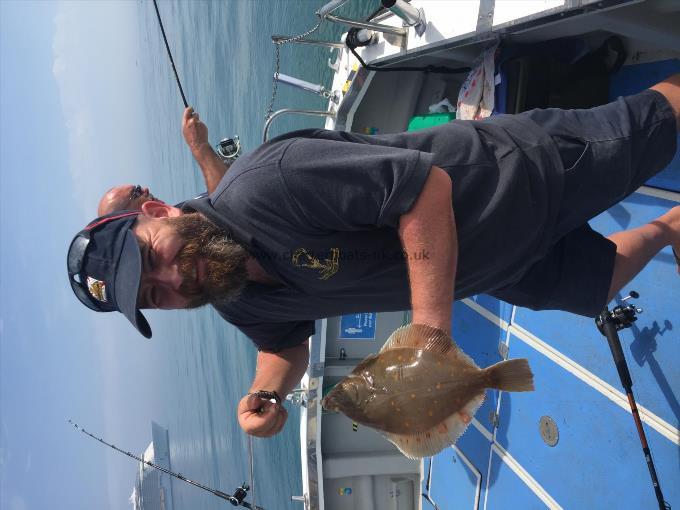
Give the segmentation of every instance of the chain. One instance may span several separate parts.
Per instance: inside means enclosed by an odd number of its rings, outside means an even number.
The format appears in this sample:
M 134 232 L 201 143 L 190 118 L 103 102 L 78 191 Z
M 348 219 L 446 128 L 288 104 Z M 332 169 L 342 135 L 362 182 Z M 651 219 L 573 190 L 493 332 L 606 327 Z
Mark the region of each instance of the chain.
M 324 20 L 323 18 L 320 18 L 317 24 L 309 30 L 299 35 L 284 39 L 279 40 L 274 42 L 275 46 L 275 72 L 273 77 L 272 94 L 271 100 L 265 116 L 265 121 L 269 119 L 273 112 L 273 107 L 275 100 L 279 78 L 280 64 L 280 46 L 284 44 L 295 42 L 305 39 L 319 29 Z

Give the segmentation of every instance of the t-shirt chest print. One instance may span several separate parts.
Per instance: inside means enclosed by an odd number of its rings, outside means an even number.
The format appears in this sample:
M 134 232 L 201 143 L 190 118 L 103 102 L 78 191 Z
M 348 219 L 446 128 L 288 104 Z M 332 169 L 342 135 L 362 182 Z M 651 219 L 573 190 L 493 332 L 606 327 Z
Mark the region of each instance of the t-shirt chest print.
M 318 279 L 323 280 L 327 280 L 337 273 L 339 269 L 340 252 L 340 248 L 331 248 L 330 251 L 317 257 L 315 253 L 303 248 L 297 248 L 292 255 L 292 263 L 294 266 L 314 271 L 318 273 Z M 324 257 L 322 260 L 320 257 Z

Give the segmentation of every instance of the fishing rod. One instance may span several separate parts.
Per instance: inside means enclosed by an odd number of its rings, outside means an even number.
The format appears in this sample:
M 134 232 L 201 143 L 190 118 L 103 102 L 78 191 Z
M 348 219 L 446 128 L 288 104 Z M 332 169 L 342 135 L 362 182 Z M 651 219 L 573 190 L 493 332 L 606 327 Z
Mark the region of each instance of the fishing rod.
M 257 506 L 253 503 L 246 502 L 245 499 L 250 488 L 245 482 L 230 495 L 216 489 L 211 488 L 200 483 L 187 478 L 180 473 L 176 473 L 154 463 L 121 449 L 84 429 L 69 419 L 68 422 L 73 425 L 75 429 L 87 435 L 105 445 L 146 465 L 190 484 L 213 494 L 229 502 L 234 506 L 241 506 L 248 509 L 255 510 L 265 510 L 261 507 Z
M 250 462 L 249 477 L 251 493 L 251 505 L 256 508 L 256 496 L 254 474 L 254 466 L 253 443 L 253 436 L 248 433 L 249 447 L 249 460 Z
M 230 165 L 239 157 L 241 149 L 240 139 L 235 134 L 233 138 L 224 138 L 215 146 L 215 150 L 222 159 L 225 164 Z M 185 108 L 189 107 L 185 96 L 178 74 L 172 54 L 169 45 L 161 18 L 156 0 L 153 0 L 155 10 L 165 45 L 182 99 Z
M 185 96 L 178 74 L 171 51 L 168 42 L 158 8 L 157 1 L 153 0 L 155 10 L 160 27 L 167 51 L 175 76 L 182 98 L 185 108 L 189 107 Z
M 642 423 L 632 390 L 632 380 L 618 334 L 619 330 L 630 327 L 637 319 L 636 314 L 644 311 L 631 303 L 624 305 L 619 305 L 610 311 L 607 306 L 595 319 L 598 329 L 607 339 L 623 387 L 624 387 L 642 446 L 643 451 L 652 481 L 656 497 L 660 510 L 671 510 L 671 506 L 664 499 Z M 629 295 L 622 300 L 624 303 L 631 298 L 636 299 L 640 296 L 636 291 L 630 291 Z

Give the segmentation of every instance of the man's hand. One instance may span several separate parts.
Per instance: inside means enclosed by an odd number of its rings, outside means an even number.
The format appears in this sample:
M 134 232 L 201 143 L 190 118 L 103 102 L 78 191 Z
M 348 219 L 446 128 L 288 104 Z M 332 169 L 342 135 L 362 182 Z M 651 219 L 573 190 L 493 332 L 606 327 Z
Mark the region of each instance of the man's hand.
M 192 107 L 187 107 L 184 112 L 182 122 L 182 132 L 185 140 L 194 155 L 195 155 L 205 148 L 206 144 L 209 148 L 208 131 L 207 126 L 202 122 L 200 120 L 198 113 L 194 111 Z
M 275 352 L 260 351 L 258 355 L 256 373 L 249 393 L 254 393 L 258 391 L 274 391 L 283 398 L 291 391 L 300 380 L 304 374 L 308 364 L 309 355 L 308 340 L 298 345 Z M 261 398 L 256 395 L 247 395 L 241 399 L 238 408 L 238 421 L 244 431 L 258 437 L 267 437 L 277 434 L 282 430 L 287 418 L 287 412 L 282 405 Z
M 261 398 L 256 395 L 246 395 L 241 400 L 238 407 L 238 420 L 241 427 L 247 433 L 257 437 L 270 437 L 280 432 L 284 426 L 287 419 L 288 413 L 283 405 Z
M 204 177 L 208 193 L 212 193 L 215 190 L 228 168 L 210 145 L 208 138 L 208 129 L 206 125 L 200 121 L 199 115 L 194 111 L 192 107 L 187 107 L 184 112 L 182 122 L 182 131 L 184 138 L 200 168 Z

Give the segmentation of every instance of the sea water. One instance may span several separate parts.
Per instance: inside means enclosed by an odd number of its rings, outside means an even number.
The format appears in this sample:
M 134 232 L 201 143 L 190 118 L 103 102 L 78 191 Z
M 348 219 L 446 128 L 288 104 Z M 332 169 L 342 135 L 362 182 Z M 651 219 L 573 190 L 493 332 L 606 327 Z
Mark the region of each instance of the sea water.
M 154 419 L 169 431 L 171 467 L 192 479 L 229 493 L 249 476 L 248 438 L 237 425 L 235 407 L 248 389 L 255 370 L 256 350 L 246 336 L 220 318 L 211 308 L 194 311 L 149 312 L 154 328 L 154 341 L 164 344 L 151 368 L 164 385 L 154 404 Z M 159 1 L 160 12 L 186 97 L 208 127 L 212 144 L 238 133 L 245 152 L 260 145 L 264 118 L 271 97 L 275 50 L 270 38 L 272 34 L 296 35 L 316 25 L 315 11 L 326 2 L 294 0 L 230 0 L 217 2 L 199 1 Z M 154 194 L 172 203 L 187 199 L 205 190 L 203 179 L 181 136 L 182 103 L 151 1 L 138 2 L 142 46 L 138 64 L 146 85 L 146 109 L 152 165 L 149 186 Z M 299 439 L 299 410 L 289 407 L 289 416 L 284 432 L 271 439 L 254 439 L 256 503 L 268 509 L 302 509 L 301 502 L 291 502 L 290 495 L 301 495 Z M 336 55 L 325 48 L 289 44 L 281 47 L 281 72 L 330 87 L 331 73 L 326 61 Z M 224 509 L 226 501 L 175 479 L 173 491 L 175 509 Z M 325 109 L 325 100 L 280 84 L 274 109 L 290 107 Z M 284 117 L 275 121 L 270 135 L 307 127 L 322 127 L 322 120 L 305 117 Z M 361 19 L 376 8 L 378 1 L 352 0 L 338 11 L 341 15 Z M 312 38 L 338 40 L 342 28 L 326 22 Z

